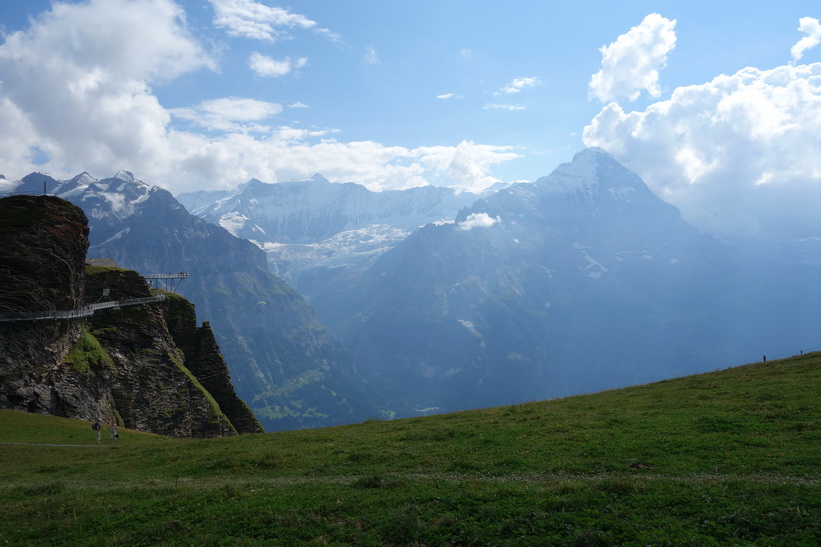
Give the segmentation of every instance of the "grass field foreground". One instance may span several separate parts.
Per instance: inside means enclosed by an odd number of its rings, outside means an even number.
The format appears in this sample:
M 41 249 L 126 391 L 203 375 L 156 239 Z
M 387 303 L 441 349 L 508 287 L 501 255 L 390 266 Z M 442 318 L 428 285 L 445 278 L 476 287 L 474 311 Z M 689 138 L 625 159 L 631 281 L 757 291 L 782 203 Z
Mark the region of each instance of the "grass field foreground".
M 21 545 L 218 545 L 222 544 L 573 545 L 821 545 L 821 353 L 561 400 L 393 421 L 371 421 L 358 425 L 207 440 L 171 439 L 122 429 L 118 446 L 95 446 L 90 423 L 11 411 L 0 411 L 0 442 L 7 443 L 0 446 L 0 544 Z

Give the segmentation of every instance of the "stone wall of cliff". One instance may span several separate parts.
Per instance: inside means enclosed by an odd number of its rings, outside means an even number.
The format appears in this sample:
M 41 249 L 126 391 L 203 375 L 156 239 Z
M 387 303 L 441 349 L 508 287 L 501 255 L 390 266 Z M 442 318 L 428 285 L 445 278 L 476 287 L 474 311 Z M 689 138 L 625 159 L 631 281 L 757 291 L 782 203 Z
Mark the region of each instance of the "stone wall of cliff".
M 115 373 L 111 388 L 117 410 L 125 426 L 174 436 L 210 437 L 237 434 L 235 430 L 214 399 L 186 367 L 184 354 L 176 345 L 166 323 L 162 303 L 98 310 L 88 321 L 90 332 L 110 357 Z M 151 293 L 145 279 L 136 272 L 115 268 L 92 267 L 87 270 L 86 293 L 89 300 L 108 289 L 107 299 L 114 301 L 148 297 Z
M 169 306 L 164 302 L 97 310 L 93 315 L 71 319 L 55 319 L 0 321 L 0 407 L 88 420 L 116 418 L 124 427 L 175 436 L 213 437 L 262 430 L 252 415 L 246 417 L 227 396 L 233 389 L 223 360 L 224 373 L 220 376 L 219 348 L 204 352 L 197 348 L 203 345 L 192 307 L 186 321 L 195 324 L 188 356 L 178 345 L 167 324 Z M 0 201 L 0 320 L 47 310 L 79 310 L 90 303 L 142 298 L 152 294 L 144 278 L 135 272 L 116 268 L 84 267 L 88 230 L 82 210 L 56 197 L 13 196 Z M 196 366 L 236 418 L 237 428 L 186 363 Z
M 83 261 L 88 247 L 87 219 L 81 209 L 61 199 L 47 196 L 14 196 L 0 200 L 0 318 L 13 317 L 23 312 L 76 309 L 82 306 L 85 286 Z M 96 383 L 84 382 L 63 359 L 84 331 L 83 320 L 42 321 L 0 321 L 0 407 L 67 416 L 90 416 L 111 408 L 112 401 Z
M 163 305 L 166 323 L 177 345 L 182 351 L 185 357 L 185 365 L 194 375 L 203 386 L 215 399 L 238 433 L 263 433 L 263 428 L 246 403 L 238 397 L 231 381 L 229 369 L 220 351 L 208 321 L 198 328 L 193 303 L 173 293 L 167 293 Z

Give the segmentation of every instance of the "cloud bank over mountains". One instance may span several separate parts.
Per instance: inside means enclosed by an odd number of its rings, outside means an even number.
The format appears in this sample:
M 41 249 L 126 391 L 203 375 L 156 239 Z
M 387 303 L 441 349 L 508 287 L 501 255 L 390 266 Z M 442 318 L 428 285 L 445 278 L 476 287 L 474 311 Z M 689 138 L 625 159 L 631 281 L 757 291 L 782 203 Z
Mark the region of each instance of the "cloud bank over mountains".
M 661 198 L 681 208 L 684 217 L 704 230 L 721 235 L 804 237 L 821 233 L 821 221 L 817 212 L 821 197 L 821 132 L 821 62 L 804 65 L 786 65 L 766 70 L 748 67 L 729 75 L 723 74 L 706 83 L 675 88 L 668 99 L 656 101 L 642 110 L 629 111 L 615 99 L 607 104 L 583 131 L 584 144 L 604 148 L 632 170 L 636 171 Z M 676 22 L 654 15 L 603 50 L 602 70 L 591 81 L 591 95 L 604 101 L 620 97 L 632 102 L 643 89 L 655 98 L 659 96 L 659 70 L 676 41 L 673 31 Z M 819 21 L 802 17 L 799 29 L 808 34 L 792 48 L 793 59 L 799 59 L 804 52 L 819 43 Z
M 300 114 L 316 112 L 315 96 L 278 96 L 277 89 L 255 96 L 204 90 L 187 104 L 166 99 L 160 90 L 184 86 L 194 75 L 241 71 L 271 86 L 318 69 L 319 61 L 295 48 L 270 51 L 271 45 L 298 44 L 312 37 L 330 49 L 351 48 L 344 36 L 299 13 L 253 0 L 208 0 L 208 19 L 191 23 L 181 0 L 80 0 L 53 3 L 50 9 L 31 19 L 26 28 L 1 35 L 0 53 L 0 171 L 10 179 L 38 169 L 62 178 L 84 171 L 104 174 L 121 168 L 138 172 L 141 178 L 178 192 L 209 187 L 229 187 L 253 178 L 271 181 L 307 178 L 318 171 L 331 180 L 357 182 L 377 191 L 435 184 L 479 191 L 500 180 L 493 173 L 501 164 L 540 153 L 521 144 L 514 131 L 499 132 L 499 144 L 478 143 L 468 136 L 449 142 L 389 143 L 382 138 L 345 139 L 345 127 L 299 123 Z M 653 12 L 600 49 L 601 67 L 587 82 L 588 99 L 595 105 L 581 134 L 584 145 L 602 147 L 641 176 L 659 196 L 682 209 L 684 216 L 705 231 L 798 237 L 821 236 L 821 217 L 813 212 L 821 196 L 821 138 L 817 129 L 821 120 L 821 63 L 802 62 L 821 41 L 821 23 L 814 17 L 800 17 L 792 48 L 785 48 L 783 66 L 748 67 L 701 82 L 669 89 L 664 86 L 665 68 L 675 66 L 681 22 Z M 516 67 L 505 80 L 485 84 L 486 94 L 467 116 L 511 117 L 524 123 L 540 109 L 536 97 L 548 103 L 557 83 L 545 75 Z M 471 97 L 449 82 L 440 88 L 447 93 L 428 93 L 431 102 L 465 111 Z M 361 70 L 378 70 L 391 62 L 380 44 L 367 46 Z M 228 66 L 225 53 L 238 41 L 253 44 L 239 66 Z M 452 61 L 470 63 L 482 53 L 466 45 Z
M 0 48 L 0 128 L 0 173 L 13 175 L 44 168 L 59 177 L 82 171 L 109 172 L 114 166 L 135 169 L 145 179 L 180 192 L 215 184 L 234 185 L 254 177 L 272 181 L 309 176 L 318 171 L 335 180 L 353 180 L 376 190 L 456 181 L 467 188 L 485 187 L 499 180 L 489 174 L 493 165 L 518 157 L 511 146 L 476 145 L 468 139 L 457 145 L 409 148 L 370 141 L 337 142 L 334 128 L 294 129 L 276 118 L 285 109 L 276 102 L 239 97 L 219 97 L 184 107 L 165 108 L 151 88 L 200 70 L 220 71 L 219 52 L 209 50 L 188 28 L 183 8 L 170 0 L 91 0 L 75 4 L 54 3 L 53 8 L 32 21 L 28 29 L 7 34 Z M 295 29 L 306 29 L 337 41 L 340 37 L 305 17 L 248 0 L 210 0 L 215 9 L 213 24 L 230 35 L 270 42 L 288 38 Z M 309 64 L 307 58 L 276 60 L 258 53 L 249 60 L 250 68 L 261 77 L 278 77 Z

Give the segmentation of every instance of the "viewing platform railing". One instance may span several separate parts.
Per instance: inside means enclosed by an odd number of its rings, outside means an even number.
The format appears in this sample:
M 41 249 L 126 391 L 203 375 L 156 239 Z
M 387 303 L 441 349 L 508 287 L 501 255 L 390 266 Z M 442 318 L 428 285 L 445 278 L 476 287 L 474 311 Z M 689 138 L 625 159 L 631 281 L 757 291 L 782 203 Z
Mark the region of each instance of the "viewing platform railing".
M 120 300 L 116 301 L 95 303 L 84 307 L 72 310 L 53 310 L 30 312 L 0 312 L 0 322 L 28 321 L 45 320 L 64 320 L 80 318 L 91 316 L 98 310 L 153 303 L 162 301 L 166 298 L 162 294 L 154 296 Z

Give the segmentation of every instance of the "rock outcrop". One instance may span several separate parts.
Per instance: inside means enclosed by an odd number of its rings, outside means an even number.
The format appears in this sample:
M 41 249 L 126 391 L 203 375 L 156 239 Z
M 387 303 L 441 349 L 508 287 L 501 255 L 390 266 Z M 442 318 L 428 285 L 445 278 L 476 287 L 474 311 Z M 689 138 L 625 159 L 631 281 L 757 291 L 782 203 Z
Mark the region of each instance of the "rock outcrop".
M 166 323 L 174 340 L 185 356 L 185 367 L 190 370 L 201 384 L 214 398 L 223 412 L 227 416 L 238 433 L 263 433 L 263 428 L 250 409 L 237 395 L 230 378 L 230 372 L 217 343 L 209 323 L 205 322 L 198 328 L 193 303 L 173 293 L 168 293 L 163 304 Z
M 208 327 L 197 328 L 192 304 L 172 294 L 166 301 L 98 310 L 74 318 L 0 321 L 0 407 L 88 420 L 116 418 L 125 427 L 174 436 L 212 437 L 263 430 L 235 395 L 225 363 L 216 358 L 220 355 Z M 48 310 L 88 310 L 88 304 L 148 297 L 152 294 L 147 282 L 136 272 L 116 268 L 84 267 L 88 231 L 86 217 L 80 209 L 58 198 L 17 196 L 0 200 L 0 278 L 4 290 L 0 299 L 0 319 L 20 318 L 23 314 Z M 192 343 L 185 349 L 179 347 L 167 320 L 172 317 L 192 327 Z M 214 391 L 214 397 L 187 365 L 191 365 Z M 227 413 L 222 409 L 219 401 L 226 405 Z
M 97 180 L 84 173 L 68 181 L 58 181 L 40 173 L 25 177 L 15 191 L 33 193 L 45 185 L 54 192 L 82 208 L 89 218 L 89 257 L 112 257 L 118 265 L 144 273 L 188 272 L 191 276 L 178 287 L 180 294 L 195 304 L 198 316 L 209 322 L 224 357 L 230 368 L 232 383 L 238 394 L 252 409 L 267 431 L 322 427 L 361 422 L 368 419 L 382 417 L 380 399 L 357 373 L 352 358 L 322 325 L 311 307 L 301 295 L 267 270 L 265 253 L 251 242 L 237 238 L 224 229 L 192 215 L 168 192 L 156 186 L 152 187 L 122 171 L 116 177 Z
M 75 309 L 82 306 L 84 293 L 84 273 L 83 262 L 88 246 L 88 231 L 86 217 L 81 209 L 60 199 L 46 196 L 12 196 L 0 201 L 0 318 L 14 316 L 22 312 Z M 80 386 L 74 374 L 68 374 L 63 359 L 83 331 L 83 320 L 57 321 L 0 321 L 0 407 L 60 415 L 92 416 L 112 403 L 90 385 Z

